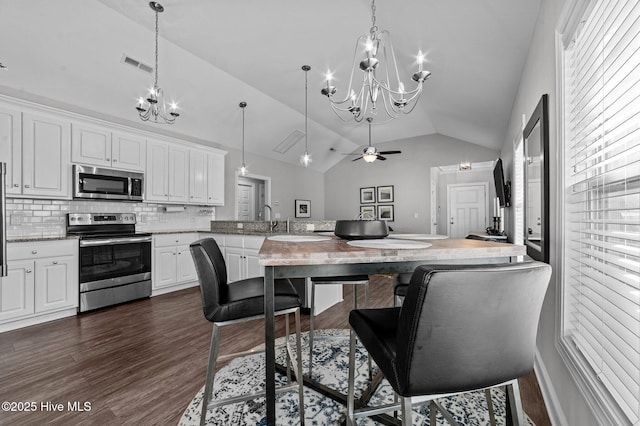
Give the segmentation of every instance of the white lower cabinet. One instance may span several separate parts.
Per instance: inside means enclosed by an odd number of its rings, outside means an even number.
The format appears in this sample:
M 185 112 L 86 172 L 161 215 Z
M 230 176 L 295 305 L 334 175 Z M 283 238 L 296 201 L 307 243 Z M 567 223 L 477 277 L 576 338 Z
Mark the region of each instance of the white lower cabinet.
M 8 276 L 0 278 L 0 331 L 5 331 L 75 314 L 78 304 L 79 285 L 78 280 L 78 240 L 46 241 L 19 243 L 11 243 L 7 245 Z
M 264 240 L 263 236 L 237 236 L 226 236 L 225 243 L 227 271 L 228 281 L 231 282 L 264 275 L 264 268 L 259 265 L 259 250 Z
M 161 294 L 166 292 L 197 285 L 197 275 L 189 247 L 190 243 L 198 239 L 198 233 L 183 233 L 179 234 L 171 234 L 157 235 L 153 237 L 154 248 L 152 282 L 152 291 L 153 295 Z

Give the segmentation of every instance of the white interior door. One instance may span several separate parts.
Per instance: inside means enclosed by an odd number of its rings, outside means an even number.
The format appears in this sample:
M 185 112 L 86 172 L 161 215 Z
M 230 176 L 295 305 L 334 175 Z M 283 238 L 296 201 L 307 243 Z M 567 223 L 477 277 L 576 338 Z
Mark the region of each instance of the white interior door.
M 478 184 L 463 184 L 449 185 L 447 189 L 447 193 L 449 225 L 449 230 L 448 234 L 450 238 L 465 238 L 470 232 L 477 231 L 483 231 L 486 227 L 486 220 L 488 200 L 488 183 L 480 183 Z
M 250 221 L 255 220 L 254 203 L 254 198 L 255 186 L 252 184 L 242 183 L 238 183 L 237 193 L 238 195 L 237 201 L 238 205 L 238 220 L 245 221 Z

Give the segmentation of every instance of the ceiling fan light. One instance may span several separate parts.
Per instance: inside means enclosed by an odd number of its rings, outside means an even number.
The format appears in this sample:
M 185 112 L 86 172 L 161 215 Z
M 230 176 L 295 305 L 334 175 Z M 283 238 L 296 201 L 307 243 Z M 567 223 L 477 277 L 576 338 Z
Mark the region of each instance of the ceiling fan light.
M 362 157 L 365 162 L 370 163 L 374 162 L 377 158 L 377 155 L 375 154 L 364 154 Z

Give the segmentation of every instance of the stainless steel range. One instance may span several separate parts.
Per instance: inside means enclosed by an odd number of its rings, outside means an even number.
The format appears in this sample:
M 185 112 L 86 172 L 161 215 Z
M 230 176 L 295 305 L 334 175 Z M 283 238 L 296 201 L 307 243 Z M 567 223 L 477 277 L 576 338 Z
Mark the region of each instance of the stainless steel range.
M 135 232 L 136 215 L 132 213 L 68 213 L 67 218 L 67 234 L 80 237 L 79 248 L 80 258 L 79 265 L 80 301 L 79 312 L 83 312 L 150 296 L 151 292 L 151 242 L 152 238 L 150 234 Z

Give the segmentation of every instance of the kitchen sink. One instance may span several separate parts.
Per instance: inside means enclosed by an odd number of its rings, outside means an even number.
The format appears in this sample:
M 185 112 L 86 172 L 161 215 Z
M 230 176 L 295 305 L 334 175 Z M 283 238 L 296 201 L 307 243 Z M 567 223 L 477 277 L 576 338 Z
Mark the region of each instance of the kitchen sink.
M 274 235 L 266 238 L 269 240 L 285 242 L 315 242 L 328 241 L 332 239 L 332 238 L 328 236 L 310 235 Z

